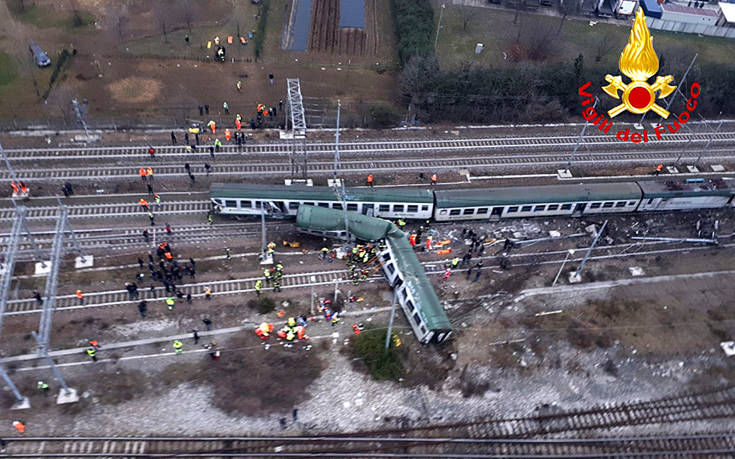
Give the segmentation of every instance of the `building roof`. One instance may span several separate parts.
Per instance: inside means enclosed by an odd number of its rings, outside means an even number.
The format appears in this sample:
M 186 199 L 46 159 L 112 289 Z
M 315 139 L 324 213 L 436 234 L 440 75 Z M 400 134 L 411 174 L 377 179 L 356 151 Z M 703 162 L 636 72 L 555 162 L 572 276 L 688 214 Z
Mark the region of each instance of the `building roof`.
M 735 23 L 735 4 L 729 3 L 719 2 L 718 4 L 727 22 Z
M 582 201 L 599 201 L 641 199 L 641 191 L 635 182 L 623 182 L 619 183 L 592 183 L 515 187 L 456 190 L 443 190 L 435 192 L 437 208 L 471 207 L 515 204 L 548 203 L 568 203 Z
M 344 230 L 345 226 L 345 213 L 338 210 L 314 206 L 301 205 L 298 210 L 296 223 L 298 227 L 321 231 L 335 231 Z M 356 238 L 367 241 L 376 241 L 384 238 L 390 229 L 391 223 L 382 219 L 366 216 L 356 212 L 346 212 L 349 226 L 349 232 Z
M 735 195 L 735 188 L 731 187 L 729 183 L 719 178 L 711 179 L 705 179 L 701 182 L 694 182 L 701 179 L 642 181 L 638 182 L 643 192 L 643 199 L 658 198 L 687 197 L 722 196 Z
M 675 4 L 670 3 L 666 3 L 661 5 L 662 10 L 665 12 L 672 12 L 682 14 L 688 14 L 692 15 L 714 17 L 718 17 L 718 14 L 713 10 L 705 8 L 693 8 Z
M 404 283 L 420 306 L 417 310 L 428 327 L 435 330 L 451 330 L 452 326 L 442 305 L 434 290 L 433 286 L 427 276 L 424 268 L 419 261 L 405 234 L 392 224 L 391 229 L 386 238 L 397 266 L 401 273 Z
M 213 183 L 210 188 L 211 198 L 267 199 L 300 200 L 327 201 L 339 201 L 333 187 L 313 187 L 301 185 L 294 185 L 288 186 L 280 185 L 245 184 L 237 183 Z M 351 188 L 346 189 L 346 201 L 414 203 L 433 203 L 433 193 L 429 190 L 398 188 Z

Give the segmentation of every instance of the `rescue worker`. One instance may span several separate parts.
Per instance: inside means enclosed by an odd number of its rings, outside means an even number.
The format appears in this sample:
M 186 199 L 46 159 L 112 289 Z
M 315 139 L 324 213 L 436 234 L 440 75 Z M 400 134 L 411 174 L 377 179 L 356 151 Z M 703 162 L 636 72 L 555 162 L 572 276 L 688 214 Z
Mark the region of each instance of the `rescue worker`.
M 154 216 L 152 212 L 151 213 L 149 210 L 148 215 L 150 222 L 151 226 L 154 226 L 155 224 L 154 220 Z
M 77 289 L 75 295 L 76 293 L 77 298 L 79 299 L 79 303 L 82 304 L 84 303 L 84 300 L 82 291 L 79 289 Z
M 173 341 L 173 347 L 175 351 L 176 354 L 181 354 L 183 351 L 183 343 L 179 340 L 177 339 Z
M 238 80 L 236 84 L 236 87 L 237 91 L 241 91 L 242 85 L 242 84 L 241 80 Z
M 237 131 L 240 131 L 242 126 L 241 120 L 239 118 L 235 120 L 235 124 Z M 240 116 L 239 114 L 238 117 Z
M 443 275 L 443 280 L 448 280 L 451 275 L 451 269 L 447 268 L 446 269 Z
M 416 245 L 417 241 L 417 235 L 414 233 L 412 233 L 409 238 L 409 242 L 412 247 L 413 247 Z
M 96 355 L 96 351 L 94 348 L 90 347 L 91 348 L 87 348 L 86 352 L 88 356 L 93 360 L 91 361 L 97 361 Z
M 426 240 L 425 249 L 427 251 L 431 250 L 432 246 L 432 244 L 433 236 L 429 235 Z
M 214 143 L 215 151 L 219 152 L 222 145 L 221 141 L 219 139 L 215 139 Z
M 147 210 L 149 209 L 149 206 L 147 202 L 144 198 L 142 198 L 139 201 L 139 205 L 140 203 L 141 207 Z
M 41 391 L 43 391 L 45 397 L 46 396 L 48 395 L 49 388 L 49 385 L 45 382 L 41 380 L 40 379 L 37 383 L 37 389 Z
M 161 203 L 161 199 L 159 194 L 155 193 L 154 195 L 154 199 L 157 206 L 158 207 L 160 207 Z
M 266 248 L 266 255 L 268 256 L 272 256 L 274 252 L 274 250 L 276 246 L 274 242 L 269 242 Z
M 154 173 L 152 167 L 148 167 L 147 170 L 147 176 L 149 181 L 152 181 Z
M 374 184 L 373 183 L 374 179 L 373 174 L 368 174 L 366 182 L 368 187 L 373 187 Z
M 17 185 L 14 181 L 11 181 L 10 184 L 13 190 L 13 196 L 18 196 L 19 190 L 19 189 Z
M 363 269 L 361 272 L 361 281 L 366 281 L 368 276 L 368 271 Z
M 355 323 L 352 324 L 352 329 L 354 333 L 354 334 L 359 336 L 361 332 L 361 329 L 359 325 Z
M 145 168 L 141 167 L 139 170 L 139 174 L 141 178 L 142 181 L 145 181 L 147 176 L 147 172 Z
M 431 177 L 431 185 L 436 185 L 438 182 L 438 177 L 436 173 L 433 173 Z
M 296 321 L 294 317 L 290 317 L 287 319 L 287 323 L 288 327 L 295 327 L 296 325 Z
M 399 218 L 397 221 L 397 225 L 401 230 L 405 227 L 406 223 L 403 219 Z
M 454 257 L 451 261 L 451 267 L 452 269 L 456 269 L 457 268 L 460 261 L 460 258 L 458 257 Z
M 231 260 L 232 256 L 231 251 L 229 248 L 225 248 L 226 256 L 226 258 L 228 261 Z
M 323 260 L 327 258 L 329 251 L 330 250 L 326 247 L 322 247 L 320 251 L 320 259 Z
M 263 340 L 267 340 L 270 334 L 273 330 L 273 324 L 272 324 L 264 322 L 257 327 L 255 331 L 256 335 L 260 337 L 262 341 Z
M 96 349 L 100 349 L 101 347 L 96 339 L 92 339 L 88 340 L 88 342 L 89 345 Z
M 225 137 L 227 142 L 230 142 L 231 138 L 231 132 L 229 128 L 226 128 L 225 131 Z
M 664 164 L 658 164 L 655 170 L 655 175 L 659 175 L 662 171 L 664 166 L 662 165 Z
M 275 292 L 279 292 L 281 291 L 280 284 L 280 279 L 276 278 L 274 278 L 272 282 L 273 282 L 273 291 Z
M 17 420 L 13 422 L 12 425 L 19 433 L 24 433 L 25 431 L 25 425 L 22 420 Z
M 211 288 L 208 286 L 204 288 L 205 298 L 207 300 L 211 300 Z
M 214 120 L 210 120 L 207 124 L 207 125 L 211 130 L 212 134 L 216 134 L 216 124 Z
M 213 225 L 213 215 L 210 211 L 210 213 L 208 213 L 208 217 L 207 217 L 209 225 Z
M 223 108 L 226 114 L 229 113 L 229 106 L 227 102 L 225 102 L 227 101 L 223 102 Z
M 255 283 L 255 291 L 257 296 L 260 296 L 263 282 L 261 279 L 258 279 Z
M 151 158 L 154 158 L 155 156 L 155 149 L 153 146 L 149 146 L 148 151 L 149 154 Z M 175 144 L 175 136 L 173 132 L 171 134 L 173 143 Z
M 25 197 L 26 196 L 28 196 L 29 192 L 29 191 L 28 187 L 24 184 L 21 180 L 19 184 L 20 186 L 21 195 Z
M 165 302 L 169 311 L 173 310 L 175 305 L 175 299 L 172 297 L 170 296 L 165 299 Z
M 264 275 L 266 283 L 266 285 L 270 285 L 271 281 L 271 271 L 269 268 L 265 268 L 267 269 L 264 269 Z

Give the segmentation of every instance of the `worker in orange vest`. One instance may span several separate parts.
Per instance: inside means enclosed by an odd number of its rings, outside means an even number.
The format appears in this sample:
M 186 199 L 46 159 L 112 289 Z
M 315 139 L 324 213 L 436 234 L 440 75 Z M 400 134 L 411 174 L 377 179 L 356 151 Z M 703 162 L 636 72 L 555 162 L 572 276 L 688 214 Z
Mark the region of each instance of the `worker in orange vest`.
M 12 423 L 12 424 L 15 429 L 20 433 L 24 433 L 25 431 L 25 425 L 22 420 L 17 420 Z
M 426 244 L 425 247 L 427 251 L 431 250 L 432 241 L 433 237 L 431 236 L 427 236 Z
M 147 173 L 145 168 L 141 167 L 139 170 L 139 174 L 142 180 L 145 181 Z
M 413 247 L 416 245 L 417 241 L 416 242 L 417 235 L 414 233 L 412 233 L 409 238 L 410 245 Z
M 20 185 L 21 194 L 27 196 L 29 191 L 27 186 L 22 181 L 18 184 Z
M 10 184 L 13 190 L 13 195 L 18 195 L 19 189 L 17 185 L 14 181 L 11 181 Z
M 147 202 L 144 198 L 141 198 L 139 202 L 139 203 L 144 209 L 148 210 L 149 208 L 149 206 Z
M 236 119 L 235 122 L 236 128 L 239 132 L 241 129 L 241 121 L 240 119 Z
M 655 171 L 655 175 L 659 175 L 662 171 L 664 166 L 662 165 L 664 164 L 658 164 Z
M 84 299 L 83 298 L 83 294 L 81 290 L 77 288 L 76 295 L 80 302 L 80 304 L 83 304 Z
M 212 120 L 210 120 L 207 125 L 210 127 L 212 134 L 216 134 L 216 123 Z
M 147 175 L 149 180 L 153 180 L 153 175 L 154 175 L 152 167 L 148 167 L 147 170 Z
M 231 140 L 231 132 L 229 128 L 228 128 L 226 129 L 225 130 L 225 137 L 228 142 Z
M 368 186 L 373 187 L 373 181 L 374 179 L 373 174 L 369 174 L 366 181 Z
M 436 185 L 438 181 L 438 178 L 436 173 L 433 173 L 431 177 L 431 185 Z

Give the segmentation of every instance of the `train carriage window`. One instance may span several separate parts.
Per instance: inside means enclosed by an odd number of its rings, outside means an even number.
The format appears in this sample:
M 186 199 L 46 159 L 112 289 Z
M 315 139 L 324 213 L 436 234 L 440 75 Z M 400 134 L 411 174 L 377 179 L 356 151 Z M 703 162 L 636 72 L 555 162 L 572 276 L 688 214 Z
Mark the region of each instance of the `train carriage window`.
M 507 213 L 514 213 L 518 212 L 518 207 L 516 206 L 512 206 L 508 208 Z
M 329 203 L 324 202 L 321 202 L 317 203 L 319 207 L 329 208 Z
M 421 320 L 420 316 L 418 312 L 417 312 L 412 316 L 414 321 L 417 325 L 419 325 L 421 324 Z
M 456 216 L 460 215 L 460 209 L 452 209 L 450 212 L 450 216 Z
M 222 204 L 222 203 L 221 199 L 216 198 L 212 200 L 218 205 L 221 206 Z
M 601 203 L 597 202 L 595 203 L 591 203 L 590 206 L 591 209 L 596 209 L 601 207 Z
M 648 204 L 652 204 L 654 200 L 655 199 L 648 199 Z
M 571 210 L 572 206 L 573 205 L 568 203 L 566 204 L 562 204 L 561 209 L 562 210 Z
M 618 208 L 625 207 L 626 203 L 627 202 L 622 201 L 620 202 L 615 203 L 615 207 Z
M 526 206 L 522 206 L 521 211 L 522 212 L 530 212 L 532 210 L 532 206 L 528 205 Z
M 409 311 L 413 312 L 415 308 L 413 302 L 410 300 L 409 299 L 406 303 L 406 305 Z
M 603 208 L 612 208 L 614 204 L 614 202 L 606 202 L 603 204 Z
M 225 203 L 225 207 L 237 207 L 237 202 L 234 200 L 226 200 Z
M 441 209 L 443 210 L 440 210 L 439 214 L 441 215 L 445 215 L 447 214 L 447 210 L 445 209 Z
M 357 211 L 358 209 L 358 205 L 354 203 L 351 203 L 347 204 L 347 210 L 350 211 Z
M 534 212 L 541 212 L 545 211 L 546 206 L 544 205 L 538 205 L 534 207 Z
M 257 209 L 260 209 L 262 204 L 261 201 L 253 201 L 253 207 Z
M 395 268 L 393 264 L 391 263 L 386 265 L 391 275 L 392 274 L 395 272 Z
M 405 205 L 393 205 L 393 212 L 404 212 Z
M 422 205 L 421 208 L 422 211 L 427 211 L 429 210 L 429 206 L 427 205 Z
M 473 215 L 475 211 L 475 209 L 471 208 L 467 208 L 463 210 L 463 215 Z
M 484 214 L 488 214 L 489 210 L 489 208 L 481 208 L 477 209 L 477 214 L 480 215 Z
M 250 208 L 252 207 L 252 202 L 249 200 L 241 200 L 241 207 Z
M 313 202 L 303 202 L 303 205 L 313 206 L 317 205 Z
M 634 206 L 636 203 L 636 201 L 628 201 L 627 205 L 630 206 Z
M 559 205 L 557 204 L 552 204 L 548 206 L 547 211 L 557 211 L 559 207 Z
M 418 205 L 408 205 L 407 208 L 407 212 L 410 213 L 414 213 L 418 212 Z
M 390 210 L 390 205 L 384 204 L 380 204 L 379 207 L 379 211 L 382 212 L 389 212 Z
M 332 203 L 332 208 L 338 210 L 342 210 L 342 204 L 340 203 Z
M 297 202 L 289 202 L 288 205 L 289 209 L 293 210 L 298 209 L 299 205 L 299 203 Z
M 421 333 L 425 335 L 427 332 L 426 328 L 422 325 L 421 324 L 420 329 Z

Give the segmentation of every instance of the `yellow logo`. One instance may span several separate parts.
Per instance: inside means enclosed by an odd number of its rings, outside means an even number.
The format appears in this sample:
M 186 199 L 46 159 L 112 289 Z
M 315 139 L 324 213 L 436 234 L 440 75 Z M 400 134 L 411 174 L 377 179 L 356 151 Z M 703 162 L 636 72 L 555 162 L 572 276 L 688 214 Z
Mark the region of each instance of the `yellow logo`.
M 622 73 L 632 80 L 630 84 L 623 83 L 621 76 L 606 75 L 605 80 L 610 84 L 602 88 L 609 96 L 619 99 L 618 91 L 623 91 L 621 104 L 608 111 L 608 115 L 612 118 L 626 110 L 636 114 L 642 114 L 652 110 L 663 118 L 668 118 L 670 113 L 656 103 L 656 91 L 660 92 L 657 97 L 664 98 L 671 94 L 677 87 L 669 85 L 673 80 L 673 75 L 657 76 L 653 86 L 646 81 L 658 72 L 659 62 L 652 45 L 652 39 L 642 10 L 639 6 L 630 35 L 628 43 L 621 54 L 619 62 L 619 68 Z

